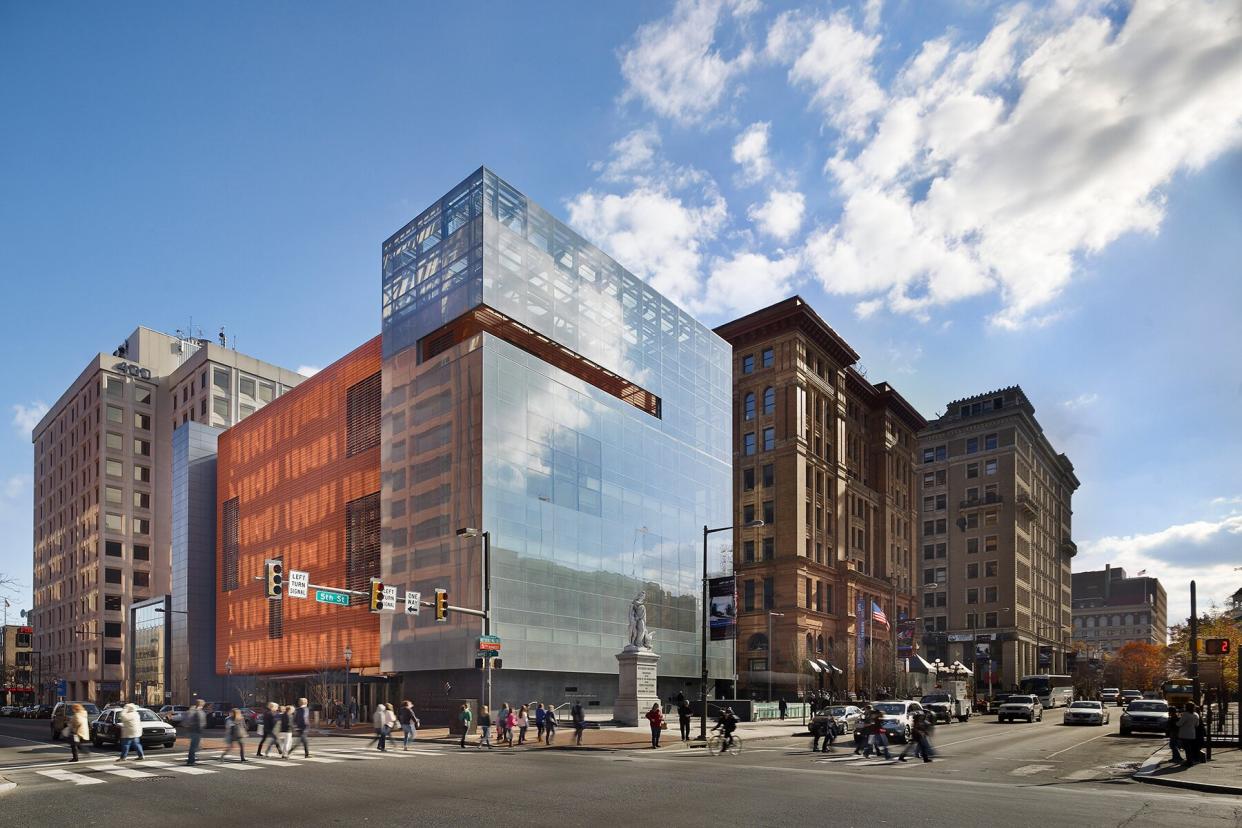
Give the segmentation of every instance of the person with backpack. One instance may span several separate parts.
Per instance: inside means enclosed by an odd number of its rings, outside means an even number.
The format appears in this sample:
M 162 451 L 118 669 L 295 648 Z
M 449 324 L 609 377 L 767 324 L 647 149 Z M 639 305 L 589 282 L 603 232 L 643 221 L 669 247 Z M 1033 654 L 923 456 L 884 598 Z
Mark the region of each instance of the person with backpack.
M 309 744 L 307 736 L 309 728 L 309 707 L 307 698 L 298 698 L 298 706 L 293 715 L 292 723 L 294 734 L 304 751 L 304 758 L 310 758 Z
M 196 755 L 201 743 L 202 735 L 206 727 L 205 701 L 197 698 L 194 705 L 184 714 L 183 723 L 190 741 L 185 765 L 196 765 Z
M 458 714 L 458 719 L 462 729 L 459 747 L 463 750 L 466 746 L 466 738 L 473 719 L 473 715 L 469 708 L 469 704 L 463 703 Z
M 403 734 L 403 750 L 408 751 L 411 741 L 415 740 L 417 729 L 421 724 L 414 711 L 413 706 L 411 701 L 405 700 L 397 714 L 397 718 L 402 728 Z
M 546 714 L 543 703 L 538 703 L 535 712 L 535 723 L 537 732 L 536 739 L 537 742 L 543 740 Z

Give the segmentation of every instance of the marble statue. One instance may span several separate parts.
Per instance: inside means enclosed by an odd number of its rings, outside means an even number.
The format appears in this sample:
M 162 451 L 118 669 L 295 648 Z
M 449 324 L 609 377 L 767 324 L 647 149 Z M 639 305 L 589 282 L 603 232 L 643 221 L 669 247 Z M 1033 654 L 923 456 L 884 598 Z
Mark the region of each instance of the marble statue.
M 629 642 L 626 649 L 633 649 L 650 650 L 652 646 L 652 638 L 646 624 L 647 613 L 645 603 L 645 591 L 640 593 L 632 600 L 629 617 Z

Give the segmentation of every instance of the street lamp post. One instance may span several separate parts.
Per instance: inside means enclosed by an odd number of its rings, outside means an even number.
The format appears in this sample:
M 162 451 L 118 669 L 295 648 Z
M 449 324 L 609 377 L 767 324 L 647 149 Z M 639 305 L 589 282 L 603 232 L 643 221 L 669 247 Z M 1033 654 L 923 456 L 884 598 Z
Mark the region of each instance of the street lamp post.
M 230 699 L 234 688 L 233 687 L 232 679 L 233 661 L 231 656 L 227 656 L 225 664 L 226 670 L 228 677 L 228 695 Z
M 768 672 L 767 702 L 772 702 L 772 674 L 775 662 L 775 657 L 774 641 L 772 629 L 772 619 L 775 617 L 784 617 L 784 613 L 772 611 L 768 611 L 768 652 L 769 660 L 767 674 Z
M 483 617 L 483 636 L 491 635 L 491 605 L 490 594 L 491 590 L 490 575 L 490 531 L 467 528 L 458 529 L 456 534 L 462 537 L 473 538 L 481 535 L 483 539 L 483 556 L 481 570 L 481 592 Z M 490 658 L 483 658 L 482 702 L 491 710 L 492 682 L 492 664 Z
M 708 536 L 715 533 L 732 530 L 734 526 L 710 528 L 705 524 L 703 528 L 703 566 L 701 626 L 699 631 L 701 636 L 701 712 L 699 741 L 706 741 L 707 708 L 709 672 L 707 654 L 709 597 L 708 592 Z M 753 520 L 745 524 L 743 528 L 758 528 L 764 525 L 763 520 Z
M 350 664 L 352 659 L 353 652 L 351 646 L 347 644 L 344 649 L 344 658 L 346 666 L 345 679 L 345 710 L 346 730 L 352 728 L 351 699 L 349 689 Z

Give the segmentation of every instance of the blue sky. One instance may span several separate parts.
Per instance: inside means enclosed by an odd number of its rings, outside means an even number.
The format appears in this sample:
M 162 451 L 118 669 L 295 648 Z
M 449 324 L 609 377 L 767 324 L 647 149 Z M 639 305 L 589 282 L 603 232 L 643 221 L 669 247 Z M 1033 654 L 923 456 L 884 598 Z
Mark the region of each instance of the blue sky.
M 408 4 L 0 4 L 0 314 L 11 367 L 0 395 L 0 570 L 30 584 L 31 419 L 75 377 L 92 353 L 113 348 L 138 323 L 159 329 L 227 327 L 241 350 L 290 368 L 323 366 L 378 331 L 380 241 L 483 162 L 712 325 L 799 292 L 857 348 L 869 377 L 889 380 L 928 417 L 953 398 L 1019 382 L 1053 442 L 1069 454 L 1083 483 L 1074 503 L 1080 568 L 1111 562 L 1164 578 L 1173 616 L 1185 611 L 1185 579 L 1199 577 L 1201 595 L 1220 598 L 1242 585 L 1242 395 L 1237 248 L 1242 211 L 1242 20 L 1230 2 L 1059 2 L 1048 6 L 977 2 L 768 3 L 755 0 L 698 0 L 678 3 Z M 28 607 L 27 589 L 9 598 Z

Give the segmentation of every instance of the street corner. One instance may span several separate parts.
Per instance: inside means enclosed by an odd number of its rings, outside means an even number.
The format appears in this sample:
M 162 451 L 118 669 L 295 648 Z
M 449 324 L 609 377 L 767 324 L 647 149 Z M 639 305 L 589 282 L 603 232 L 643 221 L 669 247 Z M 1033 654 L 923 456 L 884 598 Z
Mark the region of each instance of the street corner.
M 1188 766 L 1172 761 L 1171 751 L 1166 746 L 1152 754 L 1131 776 L 1136 782 L 1210 793 L 1237 796 L 1242 796 L 1242 785 L 1238 782 L 1242 777 L 1242 749 L 1216 749 L 1210 762 Z
M 17 789 L 17 784 L 1 776 L 0 777 L 0 797 L 3 797 L 13 792 Z

